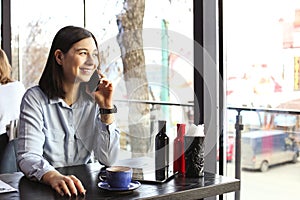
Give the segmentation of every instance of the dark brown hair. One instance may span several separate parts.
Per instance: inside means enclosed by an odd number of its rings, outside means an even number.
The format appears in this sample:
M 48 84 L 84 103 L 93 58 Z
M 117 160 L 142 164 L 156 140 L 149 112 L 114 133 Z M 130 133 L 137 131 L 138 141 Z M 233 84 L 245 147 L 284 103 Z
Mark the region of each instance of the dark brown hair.
M 73 44 L 78 42 L 83 39 L 91 37 L 94 39 L 97 49 L 98 45 L 95 36 L 89 31 L 83 28 L 74 26 L 66 26 L 58 31 L 53 40 L 47 61 L 43 72 L 39 82 L 39 85 L 43 92 L 50 98 L 58 97 L 63 98 L 65 97 L 65 92 L 62 85 L 63 81 L 63 72 L 62 67 L 60 67 L 55 58 L 54 52 L 59 48 L 63 53 L 67 53 L 73 45 Z

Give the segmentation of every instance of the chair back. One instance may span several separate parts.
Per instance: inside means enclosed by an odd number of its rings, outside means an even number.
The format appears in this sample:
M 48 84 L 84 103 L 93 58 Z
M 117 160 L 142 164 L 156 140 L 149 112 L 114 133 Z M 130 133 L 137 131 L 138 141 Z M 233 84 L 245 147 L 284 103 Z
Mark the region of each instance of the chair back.
M 17 150 L 17 139 L 12 139 L 14 140 L 9 141 L 6 147 L 3 156 L 1 161 L 0 159 L 0 174 L 7 173 L 12 173 L 20 171 L 17 164 L 17 154 L 16 156 Z
M 17 119 L 13 120 L 12 119 L 8 125 L 6 125 L 6 131 L 9 138 L 9 140 L 13 140 L 13 139 L 17 138 L 18 134 L 18 132 L 19 120 Z

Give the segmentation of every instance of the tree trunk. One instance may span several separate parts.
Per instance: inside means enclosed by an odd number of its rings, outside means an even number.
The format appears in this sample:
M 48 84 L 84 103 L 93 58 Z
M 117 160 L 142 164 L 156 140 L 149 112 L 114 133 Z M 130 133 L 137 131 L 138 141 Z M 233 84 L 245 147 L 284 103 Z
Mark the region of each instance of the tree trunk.
M 143 48 L 143 40 L 142 36 L 144 11 L 145 7 L 145 0 L 124 0 L 124 12 L 117 16 L 117 23 L 119 30 L 117 38 L 120 47 L 124 71 L 124 77 L 129 100 L 149 100 L 149 95 L 148 82 L 146 77 L 145 60 Z M 129 103 L 129 114 L 128 119 L 129 131 L 129 135 L 132 153 L 132 157 L 134 157 L 146 155 L 149 151 L 151 146 L 150 127 L 150 109 L 148 104 L 138 103 Z

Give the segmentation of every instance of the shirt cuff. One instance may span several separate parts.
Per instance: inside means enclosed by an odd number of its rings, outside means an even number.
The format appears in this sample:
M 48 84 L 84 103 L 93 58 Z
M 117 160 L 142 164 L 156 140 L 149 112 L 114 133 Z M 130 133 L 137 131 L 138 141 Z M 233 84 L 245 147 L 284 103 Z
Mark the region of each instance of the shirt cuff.
M 116 127 L 116 123 L 114 122 L 108 125 L 104 123 L 101 122 L 101 130 L 106 132 L 111 133 L 115 131 Z
M 49 165 L 45 168 L 43 168 L 43 169 L 38 171 L 36 175 L 36 177 L 40 182 L 42 179 L 42 178 L 44 175 L 45 174 L 50 171 L 56 171 L 56 170 L 53 166 Z

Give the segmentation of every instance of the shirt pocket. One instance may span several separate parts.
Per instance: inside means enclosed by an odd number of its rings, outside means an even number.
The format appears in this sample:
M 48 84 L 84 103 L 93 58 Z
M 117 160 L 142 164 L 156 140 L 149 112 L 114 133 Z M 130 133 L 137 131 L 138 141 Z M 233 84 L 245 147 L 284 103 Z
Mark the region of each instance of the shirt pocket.
M 56 161 L 57 162 L 59 163 L 64 162 L 65 152 L 65 135 L 64 131 L 55 129 L 52 129 L 51 132 L 46 133 L 45 136 L 44 155 L 44 156 L 51 164 L 55 165 Z
M 76 131 L 75 135 L 77 136 L 75 136 L 77 140 L 77 144 L 85 149 L 90 152 L 93 150 L 94 143 L 96 142 L 95 139 L 97 139 L 93 136 L 98 133 L 94 133 L 92 134 L 90 130 L 86 128 L 80 128 Z

